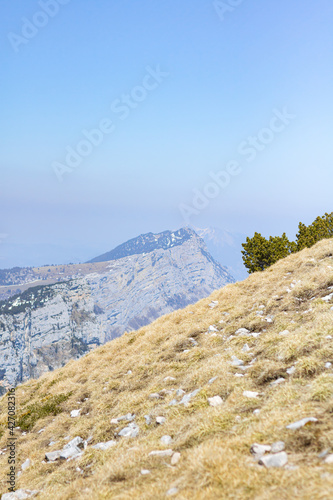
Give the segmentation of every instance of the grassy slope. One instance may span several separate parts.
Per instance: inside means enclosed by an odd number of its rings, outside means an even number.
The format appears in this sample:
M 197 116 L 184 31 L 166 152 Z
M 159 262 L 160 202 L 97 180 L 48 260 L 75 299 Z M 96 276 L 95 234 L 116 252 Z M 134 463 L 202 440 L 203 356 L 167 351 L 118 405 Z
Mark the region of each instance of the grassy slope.
M 160 499 L 170 487 L 180 488 L 176 498 L 197 499 L 227 498 L 232 499 L 330 499 L 333 491 L 333 465 L 324 464 L 317 454 L 326 448 L 333 447 L 333 371 L 325 368 L 325 363 L 333 360 L 333 340 L 325 337 L 333 334 L 333 305 L 319 299 L 329 293 L 328 287 L 333 285 L 333 240 L 325 240 L 314 247 L 284 259 L 263 273 L 256 273 L 243 282 L 227 286 L 194 305 L 160 318 L 151 325 L 125 335 L 68 364 L 63 368 L 17 387 L 18 416 L 23 416 L 21 423 L 32 429 L 24 436 L 17 430 L 18 464 L 29 458 L 35 463 L 22 474 L 17 483 L 19 487 L 42 490 L 39 499 Z M 129 412 L 136 412 L 140 433 L 136 439 L 121 438 L 116 446 L 104 452 L 88 447 L 81 459 L 62 463 L 42 463 L 45 452 L 61 448 L 66 442 L 63 438 L 68 435 L 86 437 L 93 435 L 92 444 L 112 439 L 117 425 L 110 424 L 110 420 Z M 278 440 L 284 440 L 290 463 L 300 466 L 295 470 L 267 469 L 254 464 L 249 451 L 252 442 L 271 443 Z M 188 392 L 200 387 L 201 391 L 188 406 L 167 406 L 174 394 L 165 394 L 164 399 L 150 400 L 147 395 L 165 389 L 172 390 L 180 387 Z M 165 433 L 173 436 L 172 449 L 182 454 L 177 466 L 170 467 L 170 457 L 147 457 L 151 450 L 164 449 L 159 440 Z M 242 379 L 233 375 L 241 370 L 229 365 L 232 354 L 248 363 L 253 357 L 241 350 L 246 341 L 257 359 Z M 311 415 L 319 419 L 317 423 L 292 432 L 285 425 Z M 259 338 L 236 337 L 228 339 L 240 327 L 246 327 L 254 332 L 263 332 Z M 166 422 L 163 426 L 145 425 L 144 414 L 166 416 Z M 8 467 L 6 454 L 0 456 L 1 490 L 6 491 L 4 480 Z M 225 401 L 222 407 L 213 408 L 208 405 L 207 398 L 219 394 Z M 256 313 L 260 304 L 265 305 L 265 315 L 275 315 L 272 323 L 265 322 Z M 6 421 L 6 395 L 1 400 L 1 427 L 3 431 Z M 257 391 L 261 394 L 256 400 L 243 397 L 243 390 Z M 216 337 L 205 333 L 213 323 L 222 331 Z M 274 387 L 269 382 L 283 375 L 287 382 Z M 81 407 L 80 418 L 70 418 L 70 410 Z M 211 309 L 207 306 L 211 300 L 219 300 L 218 308 Z M 292 376 L 286 375 L 286 369 L 295 364 L 296 370 Z M 7 431 L 0 440 L 1 449 L 6 446 Z M 197 339 L 198 347 L 191 347 L 188 337 Z M 61 402 L 53 397 L 66 394 L 69 398 Z M 286 290 L 295 279 L 298 283 L 288 294 Z M 280 337 L 279 332 L 288 328 L 290 335 Z M 140 469 L 150 469 L 148 477 L 140 474 Z M 212 385 L 206 382 L 216 374 L 218 378 Z M 176 381 L 163 382 L 166 376 L 176 377 Z M 259 417 L 252 414 L 255 408 L 261 408 Z M 51 413 L 57 408 L 63 411 L 57 415 Z M 50 440 L 57 441 L 56 445 L 48 447 Z M 30 405 L 39 403 L 33 413 Z

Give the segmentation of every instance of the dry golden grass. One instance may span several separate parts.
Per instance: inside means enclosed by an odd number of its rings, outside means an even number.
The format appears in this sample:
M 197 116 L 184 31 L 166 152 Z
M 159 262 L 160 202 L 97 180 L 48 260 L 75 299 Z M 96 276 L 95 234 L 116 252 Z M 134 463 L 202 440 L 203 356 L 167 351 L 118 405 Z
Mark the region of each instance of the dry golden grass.
M 177 499 L 322 499 L 333 498 L 333 467 L 318 457 L 318 453 L 333 446 L 333 370 L 324 367 L 333 358 L 333 325 L 332 303 L 320 299 L 331 292 L 328 287 L 333 286 L 333 240 L 325 240 L 313 247 L 280 261 L 263 273 L 255 273 L 243 282 L 227 286 L 194 305 L 160 318 L 151 325 L 125 335 L 95 350 L 77 361 L 72 361 L 63 368 L 21 385 L 16 390 L 18 418 L 22 428 L 16 431 L 18 468 L 29 457 L 34 464 L 20 475 L 16 487 L 41 490 L 38 498 L 56 500 L 83 499 L 163 499 L 170 488 L 178 487 Z M 90 445 L 80 459 L 67 462 L 43 463 L 45 452 L 63 448 L 66 436 L 93 437 L 91 444 L 112 439 L 125 424 L 112 425 L 110 420 L 130 412 L 135 413 L 140 432 L 136 439 L 117 438 L 117 445 L 106 451 L 94 450 Z M 249 451 L 252 442 L 271 443 L 278 440 L 285 440 L 289 461 L 296 469 L 265 469 L 254 462 Z M 148 457 L 150 450 L 164 449 L 159 440 L 166 433 L 172 437 L 172 450 L 182 453 L 178 465 L 170 466 L 170 457 Z M 178 387 L 187 392 L 202 388 L 188 406 L 168 406 Z M 5 449 L 8 433 L 6 426 L 6 395 L 1 400 L 1 448 Z M 286 430 L 286 425 L 305 417 L 316 417 L 319 422 L 296 431 Z M 6 451 L 0 458 L 1 490 L 6 492 L 7 456 Z M 245 372 L 229 364 L 233 354 L 248 364 L 255 357 L 255 362 Z M 256 338 L 236 336 L 229 338 L 240 326 L 262 334 Z M 146 425 L 145 414 L 167 417 L 164 426 Z M 219 394 L 225 402 L 218 408 L 209 407 L 207 398 Z M 243 397 L 243 390 L 260 392 L 257 400 Z M 148 395 L 167 389 L 161 400 L 150 400 Z M 80 418 L 70 418 L 70 410 L 82 408 Z M 205 334 L 211 324 L 220 330 L 217 335 Z M 282 376 L 286 382 L 275 386 L 270 383 Z M 265 306 L 263 318 L 256 314 L 261 304 Z M 207 304 L 216 299 L 219 305 L 212 310 Z M 292 365 L 296 367 L 292 376 L 285 373 Z M 142 468 L 152 472 L 147 477 L 140 474 Z M 163 381 L 166 376 L 173 376 L 177 381 Z M 189 337 L 194 338 L 199 346 L 193 347 Z M 208 385 L 208 379 L 219 376 L 214 383 Z M 246 342 L 251 352 L 241 351 Z M 287 328 L 290 333 L 284 336 L 278 334 Z M 264 319 L 270 315 L 274 317 L 271 324 Z M 261 409 L 258 416 L 253 414 L 253 409 Z M 245 377 L 235 377 L 235 373 L 245 373 Z M 24 425 L 29 431 L 22 435 Z M 49 441 L 57 442 L 49 448 Z

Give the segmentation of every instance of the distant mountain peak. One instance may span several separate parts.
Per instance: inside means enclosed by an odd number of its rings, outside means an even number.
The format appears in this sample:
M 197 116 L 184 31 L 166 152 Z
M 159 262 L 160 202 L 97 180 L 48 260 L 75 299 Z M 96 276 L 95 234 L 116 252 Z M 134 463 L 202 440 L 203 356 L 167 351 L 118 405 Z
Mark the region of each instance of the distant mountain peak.
M 115 260 L 125 257 L 151 252 L 160 249 L 166 250 L 182 244 L 195 236 L 198 237 L 198 236 L 193 229 L 187 227 L 185 228 L 181 228 L 175 231 L 168 230 L 160 233 L 154 233 L 150 232 L 129 240 L 110 251 L 103 254 L 87 262 L 89 263 L 100 262 Z

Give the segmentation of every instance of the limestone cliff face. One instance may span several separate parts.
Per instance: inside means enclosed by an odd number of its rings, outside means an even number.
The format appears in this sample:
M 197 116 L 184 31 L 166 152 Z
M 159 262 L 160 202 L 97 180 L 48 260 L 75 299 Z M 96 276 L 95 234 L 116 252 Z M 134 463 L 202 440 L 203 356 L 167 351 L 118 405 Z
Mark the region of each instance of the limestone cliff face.
M 71 359 L 79 357 L 93 348 L 132 329 L 136 329 L 149 323 L 159 316 L 193 303 L 234 280 L 226 270 L 212 259 L 201 239 L 194 232 L 182 242 L 168 249 L 159 248 L 148 253 L 137 254 L 110 261 L 104 272 L 94 273 L 66 282 L 29 289 L 18 297 L 14 297 L 0 306 L 0 380 L 3 387 L 13 385 L 64 365 Z

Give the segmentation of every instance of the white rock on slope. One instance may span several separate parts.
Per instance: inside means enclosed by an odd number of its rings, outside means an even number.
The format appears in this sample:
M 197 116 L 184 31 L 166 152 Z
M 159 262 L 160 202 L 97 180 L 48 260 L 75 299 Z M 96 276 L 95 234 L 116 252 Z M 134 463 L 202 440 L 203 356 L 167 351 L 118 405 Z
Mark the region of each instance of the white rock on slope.
M 297 421 L 286 426 L 287 429 L 296 430 L 309 424 L 314 423 L 318 421 L 316 418 L 312 417 L 308 418 L 303 418 L 302 420 L 298 421 Z
M 123 428 L 118 434 L 118 436 L 123 437 L 130 438 L 134 438 L 138 436 L 139 432 L 139 427 L 134 423 L 130 423 L 127 427 Z
M 265 455 L 259 460 L 259 464 L 264 466 L 268 468 L 275 467 L 282 467 L 287 464 L 288 460 L 288 458 L 287 454 L 283 451 L 275 454 Z
M 19 489 L 14 492 L 4 493 L 1 498 L 1 500 L 23 500 L 31 498 L 36 496 L 40 492 L 37 490 L 33 490 Z
M 216 396 L 208 398 L 209 405 L 213 407 L 215 407 L 219 406 L 223 404 L 223 401 L 221 397 L 217 395 Z
M 181 454 L 179 452 L 175 452 L 172 456 L 171 460 L 171 464 L 172 466 L 176 465 L 179 461 L 181 457 Z
M 248 398 L 258 398 L 256 397 L 260 394 L 258 392 L 250 391 L 244 391 L 243 393 L 243 397 L 244 396 Z
M 249 335 L 250 333 L 250 331 L 248 329 L 244 328 L 239 328 L 235 333 L 235 335 Z
M 77 410 L 72 410 L 70 414 L 71 417 L 74 418 L 80 416 L 81 409 Z
M 150 456 L 155 456 L 159 457 L 172 456 L 174 453 L 172 449 L 167 449 L 169 450 L 157 450 L 152 451 L 147 455 Z
M 97 443 L 97 444 L 92 446 L 92 448 L 103 451 L 107 450 L 117 444 L 116 441 L 112 440 L 109 440 L 111 441 Z
M 161 437 L 160 440 L 163 445 L 168 446 L 172 441 L 172 440 L 171 436 L 167 435 L 165 435 Z
M 21 466 L 22 471 L 23 471 L 30 467 L 32 464 L 31 460 L 29 458 L 27 459 L 26 459 L 24 463 Z
M 282 441 L 278 441 L 274 443 L 273 443 L 271 447 L 271 452 L 274 453 L 278 453 L 282 451 L 284 451 L 285 447 L 285 443 Z

